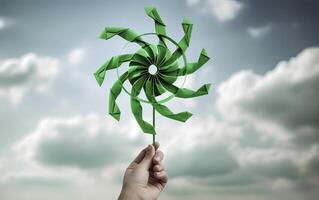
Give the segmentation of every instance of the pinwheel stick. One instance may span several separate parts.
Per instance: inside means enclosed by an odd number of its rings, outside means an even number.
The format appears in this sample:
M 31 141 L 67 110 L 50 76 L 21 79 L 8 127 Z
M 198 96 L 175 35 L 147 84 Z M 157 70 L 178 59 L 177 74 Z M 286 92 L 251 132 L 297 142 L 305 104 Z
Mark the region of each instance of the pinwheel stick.
M 155 109 L 153 106 L 153 123 L 152 124 L 155 130 Z M 153 142 L 154 147 L 155 145 L 155 135 L 157 134 L 153 133 L 155 134 L 152 134 Z

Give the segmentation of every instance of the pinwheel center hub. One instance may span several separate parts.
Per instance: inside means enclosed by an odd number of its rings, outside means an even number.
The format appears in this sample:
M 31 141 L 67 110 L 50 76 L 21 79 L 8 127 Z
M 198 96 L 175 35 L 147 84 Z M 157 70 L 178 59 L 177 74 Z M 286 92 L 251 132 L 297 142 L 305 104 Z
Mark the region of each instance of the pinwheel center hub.
M 178 88 L 183 88 L 187 75 L 187 71 L 185 66 L 188 66 L 187 60 L 183 51 L 179 56 L 179 44 L 169 37 L 161 34 L 162 37 L 171 42 L 177 47 L 177 48 L 172 55 L 169 48 L 165 45 L 161 44 L 156 45 L 152 44 L 143 44 L 139 50 L 132 55 L 124 55 L 123 60 L 130 56 L 128 71 L 120 77 L 117 67 L 117 74 L 123 90 L 134 99 L 142 102 L 151 104 L 155 101 L 160 104 L 166 103 L 175 97 L 177 87 L 172 84 L 177 80 L 178 76 L 183 75 L 184 79 L 180 87 Z M 132 86 L 131 92 L 123 86 L 123 80 L 128 79 Z M 146 99 L 138 97 L 142 88 L 146 96 L 149 95 Z M 180 69 L 178 60 L 177 60 L 181 55 L 183 59 L 183 67 Z M 167 92 L 173 93 L 165 97 L 154 99 L 153 98 L 160 96 Z M 147 33 L 137 36 L 139 37 L 147 35 L 156 35 L 156 33 Z M 114 60 L 114 62 L 119 62 L 118 60 Z
M 158 72 L 158 68 L 154 65 L 150 65 L 148 68 L 148 73 L 152 75 L 154 75 Z

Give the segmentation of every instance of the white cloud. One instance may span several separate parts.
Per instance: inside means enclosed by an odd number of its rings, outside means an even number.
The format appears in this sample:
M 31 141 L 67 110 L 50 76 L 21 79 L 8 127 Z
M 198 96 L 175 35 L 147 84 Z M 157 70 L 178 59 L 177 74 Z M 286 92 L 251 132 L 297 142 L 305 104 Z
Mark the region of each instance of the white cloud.
M 262 37 L 263 36 L 270 32 L 272 27 L 271 24 L 268 24 L 263 26 L 257 27 L 251 27 L 247 29 L 248 34 L 253 37 L 256 38 Z
M 12 19 L 5 17 L 1 17 L 0 15 L 0 30 L 1 30 L 14 24 L 14 21 Z
M 296 179 L 290 184 L 298 185 L 302 176 L 308 180 L 313 174 L 308 177 L 306 172 L 318 164 L 311 164 L 315 160 L 314 155 L 315 149 L 318 149 L 319 143 L 318 131 L 319 111 L 317 100 L 319 97 L 319 47 L 315 47 L 305 49 L 298 55 L 288 61 L 282 61 L 272 70 L 262 75 L 256 74 L 249 70 L 243 71 L 236 73 L 218 87 L 218 96 L 216 104 L 217 108 L 230 125 L 234 123 L 247 124 L 253 127 L 261 137 L 263 135 L 273 139 L 274 143 L 267 148 L 262 148 L 239 146 L 235 148 L 236 157 L 241 165 L 253 167 L 257 171 L 256 173 L 280 178 Z M 315 155 L 319 156 L 318 151 Z
M 4 28 L 6 24 L 3 18 L 0 18 L 0 30 Z
M 199 3 L 201 0 L 188 0 L 186 1 L 188 6 L 193 6 Z
M 87 53 L 87 51 L 85 49 L 81 48 L 77 48 L 72 50 L 71 50 L 68 55 L 67 57 L 69 62 L 74 65 L 80 64 L 85 58 L 85 57 Z
M 57 191 L 62 195 L 58 199 L 69 198 L 77 196 L 81 199 L 85 197 L 115 199 L 120 189 L 121 180 L 125 169 L 129 162 L 133 159 L 143 146 L 142 141 L 145 136 L 138 131 L 139 135 L 133 138 L 128 136 L 132 131 L 130 126 L 119 126 L 113 121 L 108 120 L 103 116 L 95 114 L 81 115 L 69 117 L 47 117 L 43 119 L 36 125 L 35 129 L 11 146 L 11 148 L 0 153 L 0 179 L 1 197 L 5 199 L 34 199 L 38 198 L 42 199 L 46 195 L 50 194 L 54 195 Z M 27 198 L 15 191 L 25 191 L 29 194 Z M 87 187 L 95 191 L 91 193 L 86 191 Z M 114 189 L 105 190 L 105 187 Z
M 106 121 L 106 119 L 95 114 L 84 116 L 76 116 L 68 118 L 48 118 L 41 120 L 35 130 L 17 143 L 13 148 L 20 155 L 24 155 L 25 160 L 32 160 L 50 166 L 65 166 L 85 168 L 93 168 L 106 166 L 111 163 L 113 163 L 130 154 L 136 144 L 136 139 L 126 137 L 126 131 L 130 129 L 123 127 L 124 128 L 117 127 L 113 121 Z M 118 155 L 115 157 L 111 155 Z
M 316 101 L 319 97 L 319 48 L 315 47 L 306 49 L 296 56 L 288 61 L 282 61 L 272 70 L 263 75 L 256 74 L 251 71 L 242 71 L 233 75 L 219 87 L 218 91 L 219 97 L 217 101 L 217 107 L 222 114 L 227 118 L 263 120 L 263 123 L 271 123 L 275 125 L 283 125 L 288 128 L 302 128 L 317 127 L 319 119 L 319 108 Z
M 24 55 L 20 58 L 12 58 L 0 60 L 0 97 L 9 99 L 14 103 L 18 103 L 25 94 L 30 91 L 35 90 L 41 92 L 46 91 L 53 79 L 57 76 L 59 69 L 59 60 L 55 58 L 47 57 L 40 57 L 34 54 L 31 53 Z
M 207 2 L 210 7 L 212 13 L 220 22 L 231 20 L 235 18 L 239 13 L 243 6 L 242 4 L 235 0 L 209 0 Z
M 201 11 L 206 12 L 204 13 L 209 13 L 215 17 L 218 21 L 223 22 L 233 20 L 239 13 L 242 9 L 243 8 L 243 4 L 236 0 L 188 0 L 187 2 L 188 6 L 192 6 L 190 7 L 196 6 L 200 7 Z

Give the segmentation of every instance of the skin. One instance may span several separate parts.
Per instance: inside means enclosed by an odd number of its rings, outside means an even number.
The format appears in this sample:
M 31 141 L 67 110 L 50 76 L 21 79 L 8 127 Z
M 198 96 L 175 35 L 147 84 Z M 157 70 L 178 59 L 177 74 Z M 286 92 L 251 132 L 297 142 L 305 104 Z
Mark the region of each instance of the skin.
M 168 177 L 162 164 L 164 156 L 163 152 L 159 150 L 159 143 L 156 142 L 154 146 L 150 145 L 141 151 L 138 155 L 128 167 L 126 170 L 124 177 L 122 189 L 118 200 L 154 200 L 158 199 L 159 195 L 163 190 L 168 181 Z

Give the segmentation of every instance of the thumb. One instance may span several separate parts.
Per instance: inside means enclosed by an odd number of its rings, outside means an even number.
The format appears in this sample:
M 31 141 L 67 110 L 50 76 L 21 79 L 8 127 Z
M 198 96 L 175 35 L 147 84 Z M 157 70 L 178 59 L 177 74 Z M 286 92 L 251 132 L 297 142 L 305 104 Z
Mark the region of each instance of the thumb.
M 147 149 L 146 150 L 145 155 L 143 159 L 140 163 L 140 166 L 145 169 L 148 170 L 151 166 L 153 157 L 155 154 L 155 150 L 153 145 L 148 145 Z

